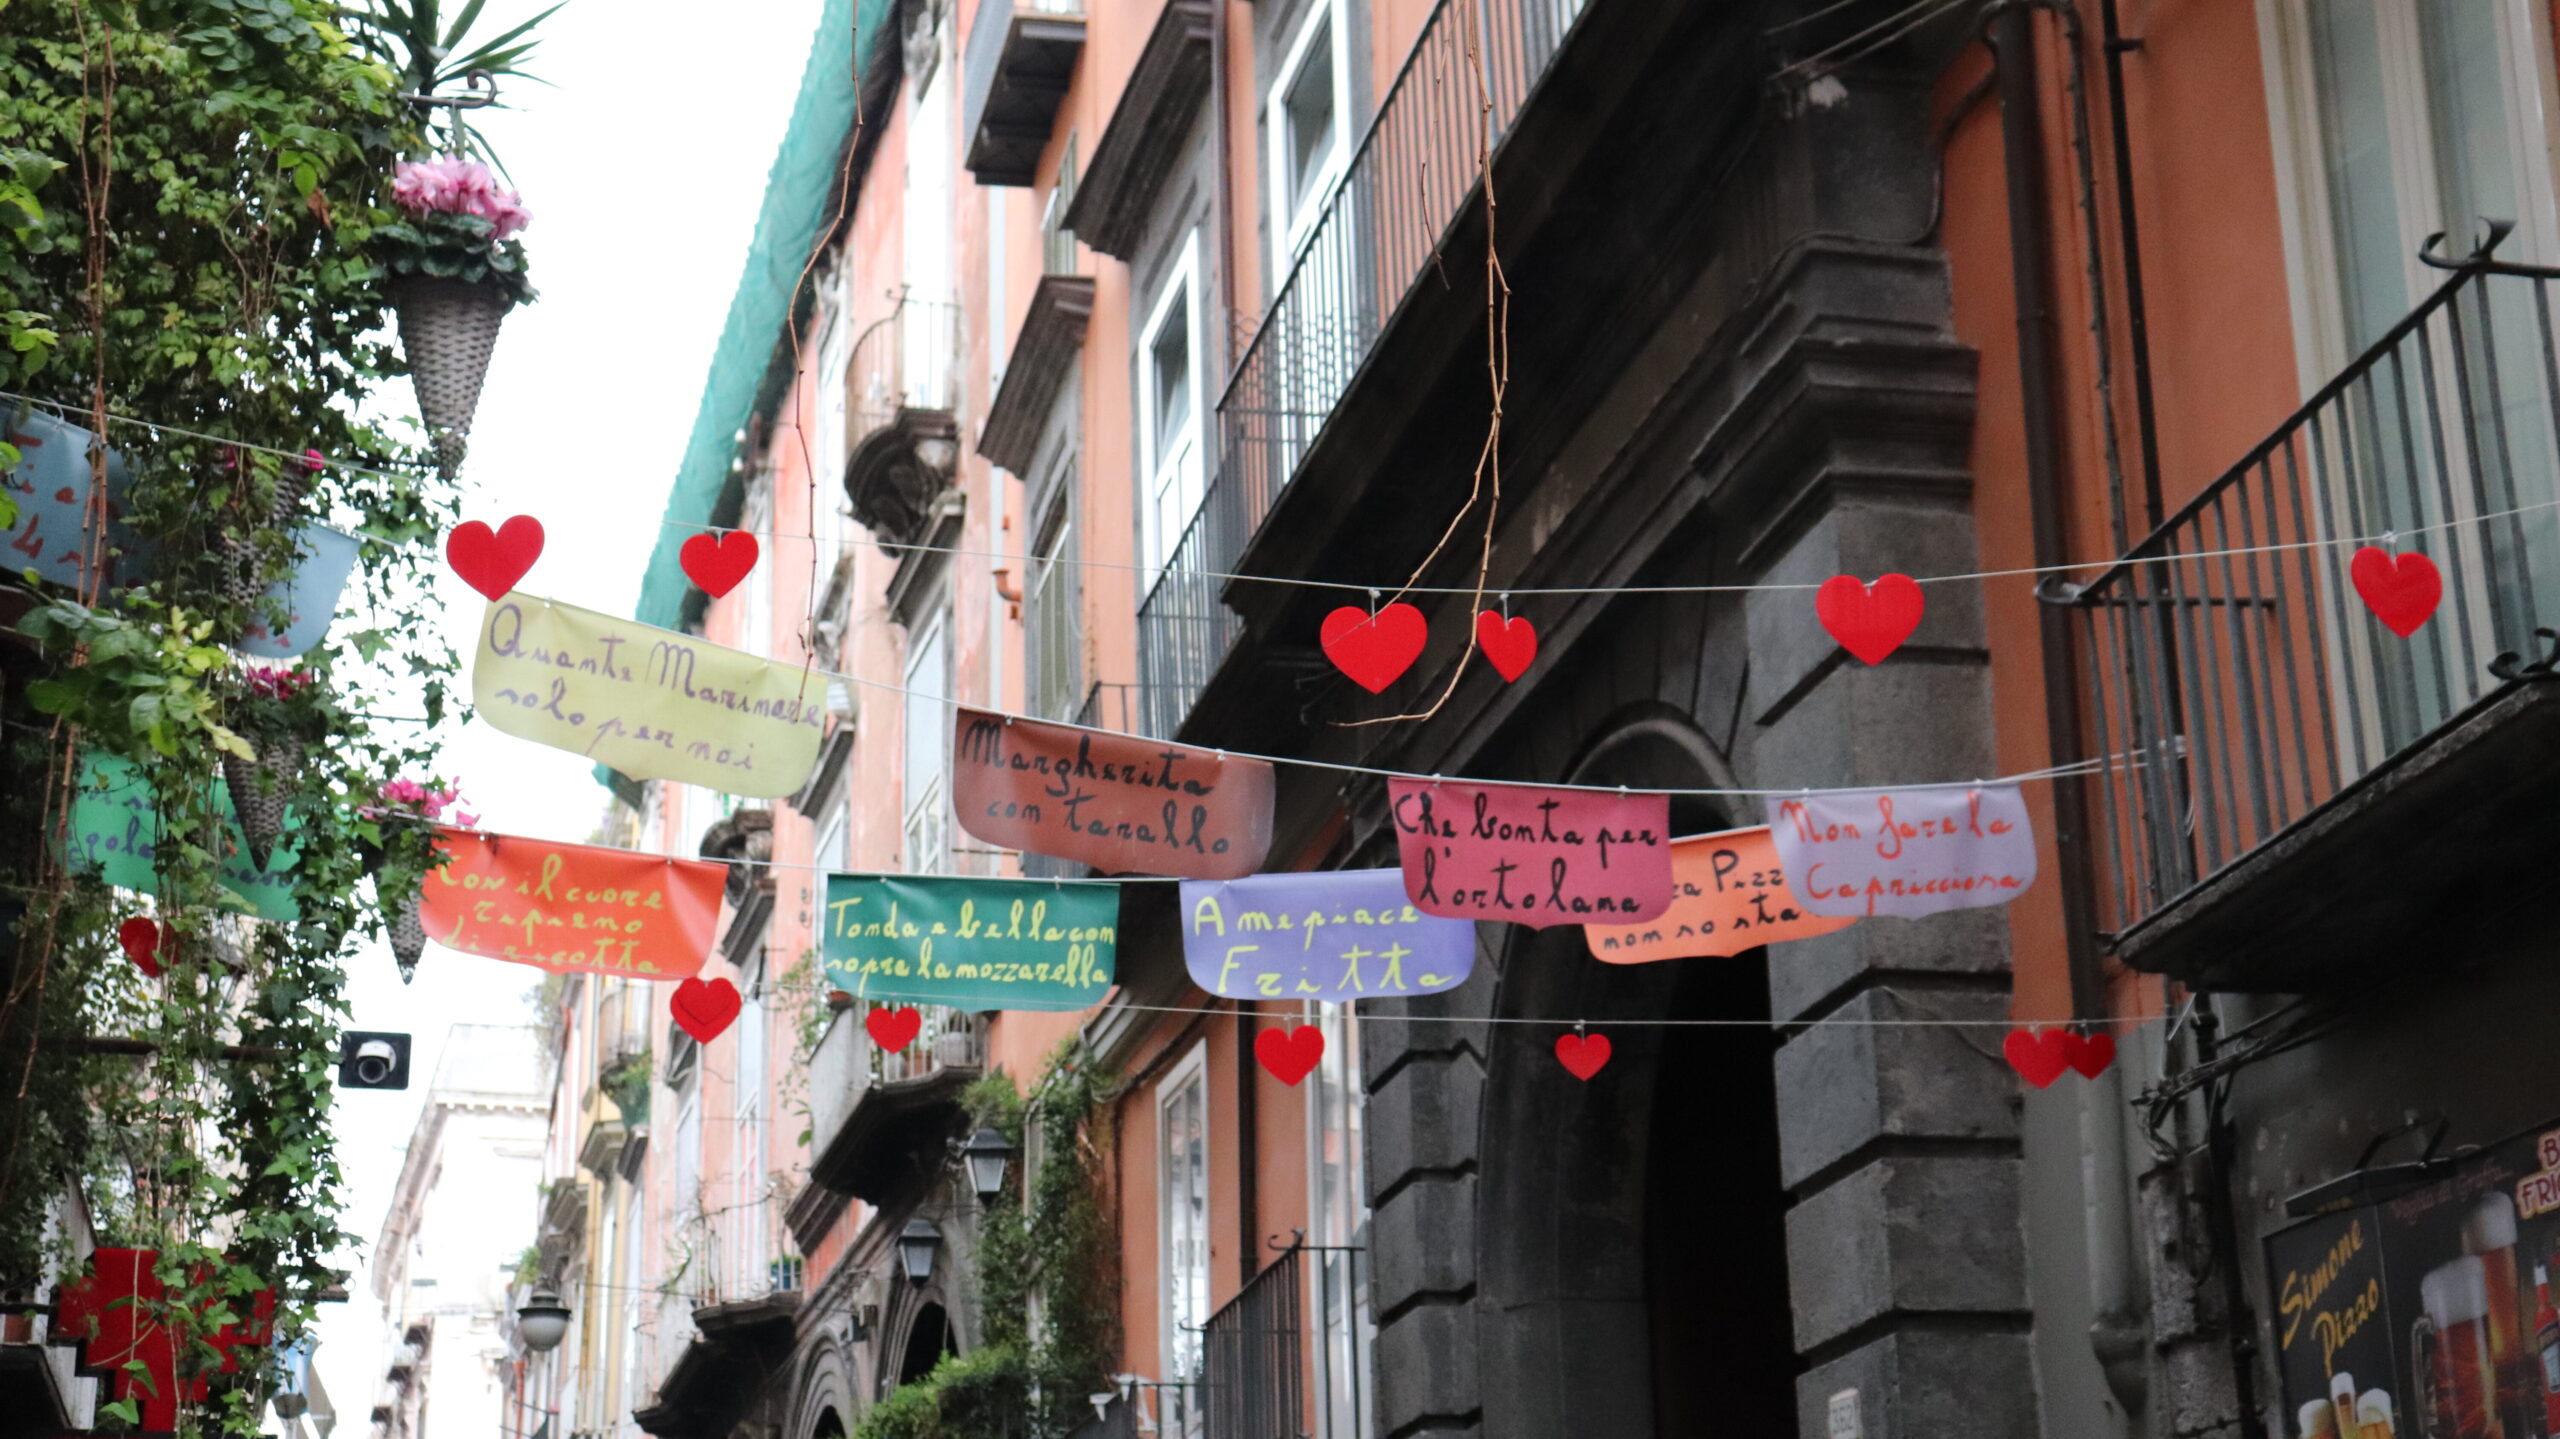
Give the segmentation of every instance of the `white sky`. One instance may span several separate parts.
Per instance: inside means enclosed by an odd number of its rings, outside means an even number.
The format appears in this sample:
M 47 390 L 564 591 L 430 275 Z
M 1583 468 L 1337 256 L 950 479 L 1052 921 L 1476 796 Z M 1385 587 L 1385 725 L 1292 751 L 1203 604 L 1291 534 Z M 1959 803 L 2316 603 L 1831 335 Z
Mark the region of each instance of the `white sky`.
M 509 85 L 510 112 L 479 112 L 535 219 L 524 235 L 540 301 L 509 316 L 474 424 L 463 515 L 495 523 L 521 512 L 543 521 L 548 543 L 526 589 L 608 613 L 629 613 L 737 279 L 819 11 L 819 0 L 727 0 L 710 10 L 669 0 L 573 0 L 544 26 L 534 68 L 551 86 Z M 448 1027 L 457 1022 L 527 1023 L 537 971 L 430 948 L 413 986 L 402 986 L 387 950 L 373 947 L 350 959 L 352 1027 L 416 1035 L 411 1089 L 342 1095 L 334 1122 L 351 1199 L 343 1223 L 369 1246 L 380 1225 Z M 443 771 L 461 780 L 469 808 L 490 829 L 572 841 L 588 839 L 608 799 L 581 758 L 503 735 L 479 721 L 452 731 Z M 359 1261 L 346 1304 L 323 1307 L 318 1367 L 339 1412 L 342 1438 L 364 1434 L 386 1351 L 382 1314 Z M 465 665 L 482 600 L 446 572 L 438 592 Z M 487 1218 L 533 1239 L 537 1195 L 484 1197 Z M 542 8 L 532 0 L 492 0 L 477 29 L 492 36 Z

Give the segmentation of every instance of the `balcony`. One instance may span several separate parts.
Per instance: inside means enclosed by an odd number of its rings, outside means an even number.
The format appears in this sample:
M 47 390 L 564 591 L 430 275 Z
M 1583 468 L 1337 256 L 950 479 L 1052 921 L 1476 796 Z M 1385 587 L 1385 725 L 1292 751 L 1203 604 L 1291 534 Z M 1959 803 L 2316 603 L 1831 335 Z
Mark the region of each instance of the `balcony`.
M 745 1351 L 788 1351 L 805 1280 L 805 1263 L 768 1204 L 757 1201 L 695 1216 L 682 1227 L 680 1241 L 690 1253 L 681 1284 L 693 1297 L 693 1324 L 702 1339 Z
M 1147 733 L 1171 737 L 1235 643 L 1240 621 L 1223 603 L 1221 574 L 1233 572 L 1247 545 L 1477 191 L 1479 143 L 1499 148 L 1583 10 L 1582 0 L 1443 0 L 1435 7 L 1228 383 L 1218 407 L 1219 465 L 1199 510 L 1140 608 L 1140 663 Z M 1483 94 L 1465 77 L 1481 76 Z
M 2497 941 L 2541 880 L 2541 847 L 2513 843 L 2560 800 L 2560 695 L 2549 660 L 2560 615 L 2560 365 L 2554 362 L 2553 271 L 2498 264 L 2481 255 L 2457 266 L 2434 293 L 2226 473 L 2070 599 L 2089 679 L 2094 752 L 2119 758 L 2094 784 L 2101 919 L 2125 964 L 2217 990 L 2312 992 L 2356 984 L 2413 955 Z M 2445 592 L 2430 621 L 2403 640 L 2361 604 L 2349 568 L 2358 545 L 2390 536 L 2440 567 Z
M 1084 45 L 1086 24 L 1079 0 L 1031 0 L 1018 6 L 1011 0 L 980 0 L 967 44 L 962 131 L 970 137 L 966 165 L 982 186 L 1032 186 L 1056 116 Z
M 907 602 L 942 565 L 938 549 L 948 547 L 957 536 L 962 517 L 962 495 L 952 482 L 959 450 L 956 418 L 962 337 L 960 308 L 954 303 L 901 296 L 888 316 L 871 324 L 857 339 L 849 363 L 852 443 L 843 480 L 853 513 L 898 564 L 888 589 L 893 611 L 901 623 L 908 622 Z
M 811 1059 L 812 1179 L 817 1185 L 882 1207 L 915 1177 L 912 1155 L 937 1152 L 956 1135 L 963 1118 L 960 1096 L 984 1072 L 984 1026 L 976 1015 L 938 1007 L 922 1007 L 923 1027 L 904 1050 L 883 1053 L 869 1037 L 858 1008 L 838 1012 Z

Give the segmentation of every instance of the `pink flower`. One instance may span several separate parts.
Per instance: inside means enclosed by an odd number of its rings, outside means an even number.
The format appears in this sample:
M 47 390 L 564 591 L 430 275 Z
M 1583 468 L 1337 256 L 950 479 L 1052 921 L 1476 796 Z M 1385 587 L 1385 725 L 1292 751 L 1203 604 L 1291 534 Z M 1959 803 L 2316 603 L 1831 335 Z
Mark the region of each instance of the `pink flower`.
M 304 467 L 306 472 L 317 473 L 325 467 L 326 461 L 321 451 L 315 448 L 307 448 L 303 453 Z
M 446 156 L 428 160 L 402 162 L 395 172 L 393 195 L 396 203 L 413 214 L 433 212 L 471 214 L 492 222 L 497 240 L 507 239 L 528 225 L 530 216 L 516 190 L 501 188 L 486 165 L 460 156 Z
M 276 666 L 250 666 L 244 673 L 244 684 L 249 691 L 262 697 L 280 700 L 290 699 L 312 683 L 312 675 L 295 668 Z

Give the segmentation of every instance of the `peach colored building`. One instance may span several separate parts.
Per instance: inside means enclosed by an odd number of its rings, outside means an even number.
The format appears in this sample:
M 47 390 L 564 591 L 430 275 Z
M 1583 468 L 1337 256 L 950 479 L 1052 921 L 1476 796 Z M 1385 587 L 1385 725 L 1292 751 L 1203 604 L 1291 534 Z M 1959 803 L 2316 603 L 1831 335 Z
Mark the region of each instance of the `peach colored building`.
M 751 997 L 730 1034 L 692 1046 L 647 990 L 568 987 L 545 1257 L 585 1318 L 522 1391 L 570 1432 L 811 1439 L 991 1402 L 1010 1432 L 1410 1439 L 1471 1435 L 2187 1436 L 2485 1432 L 2438 1390 L 2506 1408 L 2506 1439 L 2554 1429 L 2524 1348 L 2542 1218 L 2480 1197 L 2514 1188 L 2497 1145 L 2560 1111 L 2537 1078 L 2559 1001 L 2530 899 L 2555 780 L 2539 627 L 2560 626 L 2560 378 L 2547 290 L 2560 260 L 2552 16 L 2537 0 L 2083 0 L 1672 5 L 1620 0 L 838 0 L 830 8 L 644 591 L 642 618 L 835 675 L 825 757 L 803 792 L 765 808 L 661 783 L 617 786 L 627 842 L 736 864 L 715 971 Z M 1189 981 L 1166 886 L 1123 888 L 1114 990 L 1086 1014 L 931 1012 L 912 1046 L 882 1052 L 810 958 L 826 871 L 1091 878 L 973 837 L 949 803 L 951 704 L 1281 758 L 1269 870 L 1384 868 L 1399 852 L 1380 771 L 1671 791 L 1675 833 L 1759 825 L 1769 793 L 2024 776 L 2039 877 L 2007 907 L 1884 919 L 1723 959 L 1602 965 L 1572 929 L 1483 924 L 1473 978 L 1442 996 L 1317 1007 L 1217 999 Z M 2305 1349 L 2287 1255 L 2326 1225 L 2390 1222 L 2411 1234 L 2360 1349 Z M 1373 697 L 1324 662 L 1325 614 L 1409 581 L 1431 637 L 1412 670 Z M 1882 663 L 1852 659 L 1816 624 L 1813 586 L 1898 571 L 1928 580 L 1926 616 Z M 1105 1235 L 1077 1294 L 1022 1272 L 1005 1217 L 1080 1193 Z M 2444 600 L 2406 639 L 2366 609 L 2352 555 L 2366 545 L 2432 556 Z M 2011 1024 L 2112 1037 L 2112 1066 L 2032 1087 L 2001 1058 Z M 767 562 L 719 600 L 687 588 L 672 551 L 693 526 L 755 533 Z M 957 1146 L 1007 1119 L 984 1076 L 1040 1098 L 989 1210 Z M 1532 620 L 1538 658 L 1515 682 L 1473 659 L 1477 608 Z M 1304 1023 L 1327 1036 L 1323 1064 L 1292 1086 L 1255 1063 L 1258 1034 Z M 1038 1126 L 1058 1057 L 1095 1085 L 1064 1158 Z M 1064 1399 L 1027 1381 L 1094 1314 L 1106 1334 Z M 2478 1330 L 2481 1373 L 2412 1369 L 2409 1336 Z M 1587 1027 L 1615 1049 L 1588 1081 L 1556 1063 L 1556 1039 Z M 632 1053 L 648 1064 L 624 1108 L 601 1075 Z

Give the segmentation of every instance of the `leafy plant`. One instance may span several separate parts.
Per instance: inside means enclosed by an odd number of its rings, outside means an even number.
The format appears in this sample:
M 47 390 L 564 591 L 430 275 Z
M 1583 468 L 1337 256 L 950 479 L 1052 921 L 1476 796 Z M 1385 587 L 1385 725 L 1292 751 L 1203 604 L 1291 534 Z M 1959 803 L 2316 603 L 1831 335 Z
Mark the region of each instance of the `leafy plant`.
M 484 164 L 458 156 L 400 164 L 393 197 L 407 218 L 378 228 L 373 238 L 392 276 L 418 276 L 492 285 L 506 293 L 512 303 L 527 303 L 536 297 L 525 274 L 524 248 L 514 236 L 531 218 L 514 191 L 500 188 Z
M 653 1061 L 649 1050 L 643 1049 L 621 1056 L 600 1073 L 599 1082 L 606 1095 L 612 1099 L 627 1124 L 645 1124 L 649 1119 L 653 1076 Z
M 490 40 L 473 43 L 468 34 L 479 18 L 486 0 L 468 0 L 449 25 L 443 24 L 441 0 L 371 0 L 342 10 L 352 39 L 369 54 L 392 66 L 410 97 L 451 98 L 442 94 L 457 84 L 474 86 L 474 77 L 487 77 L 489 99 L 445 106 L 448 149 L 463 155 L 494 158 L 480 135 L 463 116 L 473 104 L 496 104 L 494 81 L 511 78 L 546 84 L 523 68 L 540 42 L 533 32 L 567 1 L 563 0 Z

